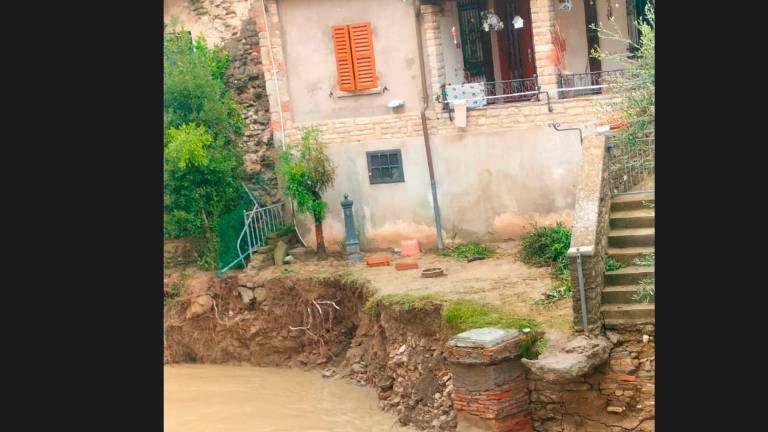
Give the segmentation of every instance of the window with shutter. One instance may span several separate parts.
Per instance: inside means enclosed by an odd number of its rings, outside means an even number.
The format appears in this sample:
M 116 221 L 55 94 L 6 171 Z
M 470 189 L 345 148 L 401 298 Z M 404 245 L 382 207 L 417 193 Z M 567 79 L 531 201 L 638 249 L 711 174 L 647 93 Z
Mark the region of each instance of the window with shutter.
M 336 59 L 337 73 L 337 83 L 340 91 L 369 90 L 378 87 L 378 83 L 372 39 L 371 23 L 365 23 L 332 26 L 332 35 Z
M 351 50 L 349 34 L 349 29 L 347 25 L 338 25 L 332 27 L 332 35 L 336 59 L 337 73 L 337 83 L 340 90 L 345 91 L 355 91 L 355 81 L 353 67 L 353 60 Z
M 373 48 L 371 27 L 370 23 L 360 23 L 358 24 L 350 24 L 349 28 L 354 66 L 355 78 L 355 86 L 357 90 L 363 90 L 372 89 L 378 86 Z

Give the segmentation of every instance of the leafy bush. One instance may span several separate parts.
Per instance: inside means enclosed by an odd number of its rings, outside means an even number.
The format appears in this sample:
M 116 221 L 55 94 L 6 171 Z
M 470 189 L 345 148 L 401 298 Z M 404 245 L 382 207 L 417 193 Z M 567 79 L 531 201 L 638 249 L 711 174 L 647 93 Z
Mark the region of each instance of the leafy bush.
M 655 12 L 652 2 L 647 2 L 645 10 L 645 18 L 641 18 L 636 21 L 639 34 L 639 42 L 635 43 L 626 39 L 619 34 L 600 27 L 592 27 L 598 31 L 601 38 L 617 40 L 628 44 L 634 53 L 609 53 L 602 50 L 598 47 L 593 51 L 592 56 L 601 60 L 609 60 L 620 63 L 626 72 L 607 82 L 613 86 L 610 91 L 623 96 L 617 104 L 613 104 L 608 107 L 618 114 L 627 124 L 617 132 L 617 141 L 628 146 L 633 146 L 645 135 L 647 130 L 655 128 Z
M 521 240 L 520 260 L 526 264 L 539 267 L 548 266 L 552 268 L 554 284 L 552 288 L 545 294 L 544 298 L 536 300 L 535 304 L 542 304 L 551 303 L 562 298 L 570 297 L 571 293 L 570 276 L 568 270 L 568 263 L 567 252 L 570 246 L 571 232 L 562 222 L 558 222 L 554 227 L 544 227 L 536 226 L 527 234 Z
M 205 243 L 198 253 L 198 264 L 205 268 L 212 268 L 217 260 L 221 216 L 238 207 L 240 192 L 240 183 L 244 175 L 244 163 L 238 143 L 243 131 L 243 121 L 240 109 L 223 84 L 223 77 L 228 61 L 228 55 L 219 46 L 209 49 L 203 37 L 199 36 L 194 42 L 184 35 L 188 33 L 175 22 L 166 34 L 164 48 L 164 186 L 165 236 L 171 238 L 190 236 L 204 239 Z
M 440 255 L 453 257 L 459 259 L 466 259 L 477 256 L 486 257 L 491 256 L 493 253 L 491 249 L 488 245 L 482 244 L 476 241 L 470 241 L 472 242 L 463 243 L 447 248 L 440 252 Z

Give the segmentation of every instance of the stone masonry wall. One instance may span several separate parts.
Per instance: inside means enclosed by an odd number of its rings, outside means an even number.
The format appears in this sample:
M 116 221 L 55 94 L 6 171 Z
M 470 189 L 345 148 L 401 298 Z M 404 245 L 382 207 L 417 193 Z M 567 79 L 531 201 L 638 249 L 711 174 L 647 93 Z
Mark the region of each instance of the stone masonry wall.
M 609 155 L 603 145 L 597 150 L 603 153 L 599 159 L 602 163 L 600 169 L 599 199 L 596 224 L 594 228 L 594 243 L 586 246 L 594 246 L 594 252 L 590 255 L 582 255 L 581 259 L 584 288 L 586 296 L 587 322 L 590 333 L 600 333 L 602 329 L 602 316 L 600 312 L 604 282 L 604 261 L 607 255 L 607 235 L 609 224 L 611 197 L 609 173 Z M 578 266 L 578 257 L 569 255 L 568 264 L 572 288 L 573 326 L 578 330 L 582 330 L 583 324 L 581 306 L 581 296 L 579 287 Z M 590 170 L 597 170 L 598 166 L 588 166 L 588 160 L 582 162 Z M 585 186 L 578 183 L 577 188 L 582 188 Z M 572 247 L 577 246 L 572 239 Z M 577 210 L 576 219 L 580 217 Z M 604 139 L 599 142 L 604 145 Z
M 165 21 L 170 22 L 173 15 L 180 15 L 184 26 L 193 31 L 193 36 L 204 35 L 208 43 L 221 45 L 229 55 L 229 64 L 224 77 L 225 84 L 242 108 L 245 125 L 241 146 L 247 171 L 250 176 L 261 176 L 265 191 L 264 202 L 274 201 L 273 191 L 277 190 L 277 181 L 274 174 L 274 165 L 271 122 L 272 118 L 268 94 L 266 69 L 270 69 L 269 52 L 266 48 L 266 39 L 262 38 L 262 26 L 257 22 L 262 5 L 260 0 L 167 0 Z
M 523 102 L 470 110 L 467 114 L 467 127 L 459 129 L 454 126 L 447 112 L 426 111 L 427 121 L 430 135 L 470 134 L 476 132 L 500 129 L 527 128 L 544 126 L 554 121 L 561 123 L 561 127 L 581 127 L 585 129 L 585 135 L 590 132 L 600 117 L 596 105 L 613 100 L 614 96 L 603 95 L 551 101 L 553 112 L 549 112 L 545 101 Z M 286 142 L 294 142 L 300 138 L 300 128 L 313 127 L 318 129 L 324 142 L 331 144 L 366 142 L 384 139 L 422 137 L 422 127 L 419 113 L 407 113 L 382 116 L 342 119 L 327 121 L 294 123 L 286 116 Z M 272 126 L 279 127 L 279 121 Z
M 640 326 L 625 327 L 616 331 L 608 331 L 608 336 L 614 344 L 608 362 L 591 375 L 577 381 L 565 383 L 550 383 L 533 373 L 527 374 L 531 401 L 530 407 L 535 432 L 575 432 L 579 431 L 602 432 L 649 432 L 655 429 L 655 329 L 653 325 Z

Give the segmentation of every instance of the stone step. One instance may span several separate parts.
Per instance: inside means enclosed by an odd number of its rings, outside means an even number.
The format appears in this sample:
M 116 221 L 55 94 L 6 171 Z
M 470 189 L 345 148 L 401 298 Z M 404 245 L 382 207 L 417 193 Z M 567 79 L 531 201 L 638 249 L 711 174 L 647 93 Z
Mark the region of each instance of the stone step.
M 645 246 L 647 247 L 637 247 L 615 248 L 608 248 L 607 255 L 614 259 L 616 261 L 628 266 L 636 265 L 633 260 L 641 257 L 645 254 L 656 251 L 654 247 Z
M 618 211 L 612 211 L 610 214 L 610 224 L 611 228 L 646 228 L 655 226 L 655 210 L 651 208 L 647 208 L 643 209 Z
M 604 325 L 606 329 L 618 328 L 629 325 L 655 324 L 655 318 L 604 318 Z
M 609 247 L 631 247 L 654 246 L 655 242 L 655 228 L 618 228 L 616 229 L 610 229 L 608 233 L 608 243 Z
M 641 280 L 654 276 L 655 268 L 654 266 L 629 266 L 613 271 L 605 272 L 605 286 L 609 286 L 632 285 L 640 283 Z
M 628 285 L 608 286 L 604 287 L 602 294 L 602 305 L 611 304 L 626 304 L 641 303 L 641 301 L 632 298 L 635 294 L 638 288 L 643 286 L 639 284 L 634 285 Z
M 655 303 L 644 304 L 615 304 L 605 305 L 600 308 L 603 315 L 604 319 L 608 320 L 625 319 L 634 319 L 655 320 Z
M 648 206 L 648 204 L 655 204 L 655 192 L 642 192 L 644 193 L 629 194 L 612 197 L 611 202 L 611 211 L 618 211 L 653 208 Z

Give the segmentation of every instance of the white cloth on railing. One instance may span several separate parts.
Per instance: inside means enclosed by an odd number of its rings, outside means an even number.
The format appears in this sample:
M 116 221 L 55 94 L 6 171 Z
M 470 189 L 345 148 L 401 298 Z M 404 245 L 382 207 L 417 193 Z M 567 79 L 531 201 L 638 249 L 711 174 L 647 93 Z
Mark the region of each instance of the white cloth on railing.
M 471 83 L 456 85 L 450 85 L 446 86 L 446 100 L 450 103 L 451 107 L 455 109 L 453 101 L 463 100 L 466 101 L 466 108 L 477 108 L 485 106 L 487 102 L 485 91 L 486 85 L 484 81 L 480 83 Z

